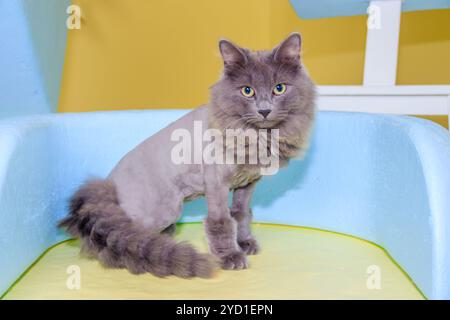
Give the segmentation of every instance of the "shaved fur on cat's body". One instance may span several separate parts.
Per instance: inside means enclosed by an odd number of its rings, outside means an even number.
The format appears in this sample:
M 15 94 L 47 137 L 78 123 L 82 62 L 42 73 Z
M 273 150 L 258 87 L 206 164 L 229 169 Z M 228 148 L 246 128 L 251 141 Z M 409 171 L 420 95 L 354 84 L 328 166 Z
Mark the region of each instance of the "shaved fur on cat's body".
M 251 233 L 250 226 L 252 215 L 250 207 L 251 194 L 260 175 L 260 165 L 214 164 L 175 164 L 170 157 L 176 142 L 171 140 L 172 131 L 181 128 L 193 133 L 194 121 L 201 121 L 204 130 L 212 128 L 224 131 L 231 128 L 274 128 L 279 129 L 279 154 L 281 166 L 287 164 L 288 159 L 296 156 L 306 148 L 309 134 L 314 118 L 315 88 L 300 61 L 300 35 L 293 34 L 274 50 L 253 52 L 223 40 L 219 43 L 225 66 L 223 77 L 211 88 L 211 102 L 192 111 L 144 141 L 122 158 L 106 179 L 89 181 L 82 186 L 71 199 L 69 216 L 59 223 L 73 235 L 82 239 L 83 251 L 98 258 L 105 266 L 125 268 L 134 273 L 148 272 L 160 276 L 174 275 L 182 277 L 210 277 L 218 261 L 224 269 L 240 269 L 248 267 L 246 255 L 258 253 L 259 247 Z M 184 201 L 199 197 L 206 196 L 208 211 L 205 227 L 210 249 L 216 260 L 210 254 L 199 253 L 189 244 L 176 242 L 167 231 L 180 217 Z M 271 97 L 273 85 L 281 81 L 289 83 L 289 90 L 284 97 Z M 244 100 L 235 85 L 241 86 L 250 85 L 255 87 L 256 94 L 253 100 Z M 264 119 L 257 113 L 260 108 L 270 108 L 273 114 Z M 228 193 L 233 190 L 233 206 L 228 208 Z

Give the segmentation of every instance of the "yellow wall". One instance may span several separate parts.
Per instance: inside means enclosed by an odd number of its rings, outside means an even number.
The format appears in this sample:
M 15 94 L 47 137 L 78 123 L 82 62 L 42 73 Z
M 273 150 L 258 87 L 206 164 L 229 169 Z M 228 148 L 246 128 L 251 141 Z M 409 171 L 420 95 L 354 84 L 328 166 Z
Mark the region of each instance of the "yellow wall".
M 275 45 L 290 32 L 299 31 L 303 34 L 304 42 L 303 58 L 317 84 L 361 84 L 363 75 L 364 48 L 366 32 L 364 16 L 311 20 L 301 20 L 295 14 L 287 0 L 118 0 L 74 0 L 74 4 L 79 4 L 83 12 L 82 29 L 70 31 L 59 108 L 63 112 L 124 109 L 163 108 L 192 108 L 208 101 L 208 87 L 215 82 L 220 72 L 221 64 L 217 48 L 217 40 L 224 36 L 240 44 L 256 49 L 267 49 Z M 398 84 L 450 84 L 450 10 L 438 10 L 407 13 L 402 15 L 398 73 Z

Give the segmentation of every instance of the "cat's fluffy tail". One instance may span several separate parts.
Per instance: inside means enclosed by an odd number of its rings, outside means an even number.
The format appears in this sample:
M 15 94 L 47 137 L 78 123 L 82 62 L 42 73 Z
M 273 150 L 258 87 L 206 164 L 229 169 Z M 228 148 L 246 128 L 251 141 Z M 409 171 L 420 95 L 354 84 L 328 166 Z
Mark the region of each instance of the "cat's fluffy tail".
M 215 263 L 211 255 L 198 253 L 190 244 L 182 242 L 178 243 L 166 233 L 150 233 L 143 228 L 135 224 L 125 213 L 119 205 L 115 187 L 112 182 L 104 180 L 91 180 L 82 186 L 71 198 L 69 215 L 59 223 L 59 227 L 65 227 L 72 236 L 81 238 L 83 245 L 82 250 L 92 256 L 96 257 L 106 266 L 118 268 L 127 268 L 130 272 L 139 274 L 148 272 L 158 276 L 174 275 L 185 278 L 192 277 L 210 277 L 215 269 Z

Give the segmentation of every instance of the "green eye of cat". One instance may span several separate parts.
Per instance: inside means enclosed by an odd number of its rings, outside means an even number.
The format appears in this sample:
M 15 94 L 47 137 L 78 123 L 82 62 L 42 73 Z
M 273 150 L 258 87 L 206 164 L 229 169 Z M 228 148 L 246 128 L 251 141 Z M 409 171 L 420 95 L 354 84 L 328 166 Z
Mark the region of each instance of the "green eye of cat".
M 241 93 L 246 97 L 250 97 L 254 96 L 255 93 L 253 89 L 252 88 L 248 86 L 245 86 L 241 88 Z
M 274 87 L 273 92 L 276 95 L 280 95 L 284 93 L 285 93 L 286 89 L 286 85 L 282 83 L 281 83 L 279 84 L 278 84 Z

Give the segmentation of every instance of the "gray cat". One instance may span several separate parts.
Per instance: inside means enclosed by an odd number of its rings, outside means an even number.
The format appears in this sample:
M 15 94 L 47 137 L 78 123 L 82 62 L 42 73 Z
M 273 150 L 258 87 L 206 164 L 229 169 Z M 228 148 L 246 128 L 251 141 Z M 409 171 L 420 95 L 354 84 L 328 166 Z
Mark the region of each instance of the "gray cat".
M 196 122 L 203 124 L 202 132 L 210 128 L 223 133 L 228 129 L 243 129 L 264 130 L 268 133 L 266 141 L 274 140 L 272 133 L 277 131 L 277 151 L 272 150 L 272 144 L 264 150 L 277 156 L 282 166 L 306 149 L 310 130 L 314 120 L 315 110 L 315 87 L 300 60 L 301 36 L 295 32 L 272 51 L 252 51 L 239 47 L 228 41 L 220 40 L 219 47 L 224 63 L 223 77 L 211 88 L 211 102 L 207 105 L 197 108 L 144 141 L 122 158 L 106 179 L 87 181 L 71 198 L 69 215 L 58 224 L 66 228 L 71 235 L 82 239 L 83 251 L 97 258 L 108 267 L 125 268 L 134 273 L 151 273 L 158 276 L 175 275 L 181 277 L 210 277 L 218 263 L 225 269 L 243 269 L 248 267 L 246 255 L 259 252 L 258 243 L 252 235 L 250 225 L 252 214 L 249 206 L 252 192 L 261 174 L 261 168 L 267 166 L 258 159 L 256 163 L 174 163 L 173 152 L 177 145 L 172 134 L 179 129 L 193 133 Z M 191 245 L 183 242 L 177 243 L 169 234 L 181 214 L 183 202 L 205 195 L 209 212 L 205 221 L 206 233 L 212 255 L 197 252 Z M 232 207 L 228 207 L 228 193 L 233 190 Z M 229 144 L 225 143 L 222 150 L 229 151 Z M 246 159 L 252 153 L 246 150 Z M 246 141 L 245 148 L 252 144 Z

